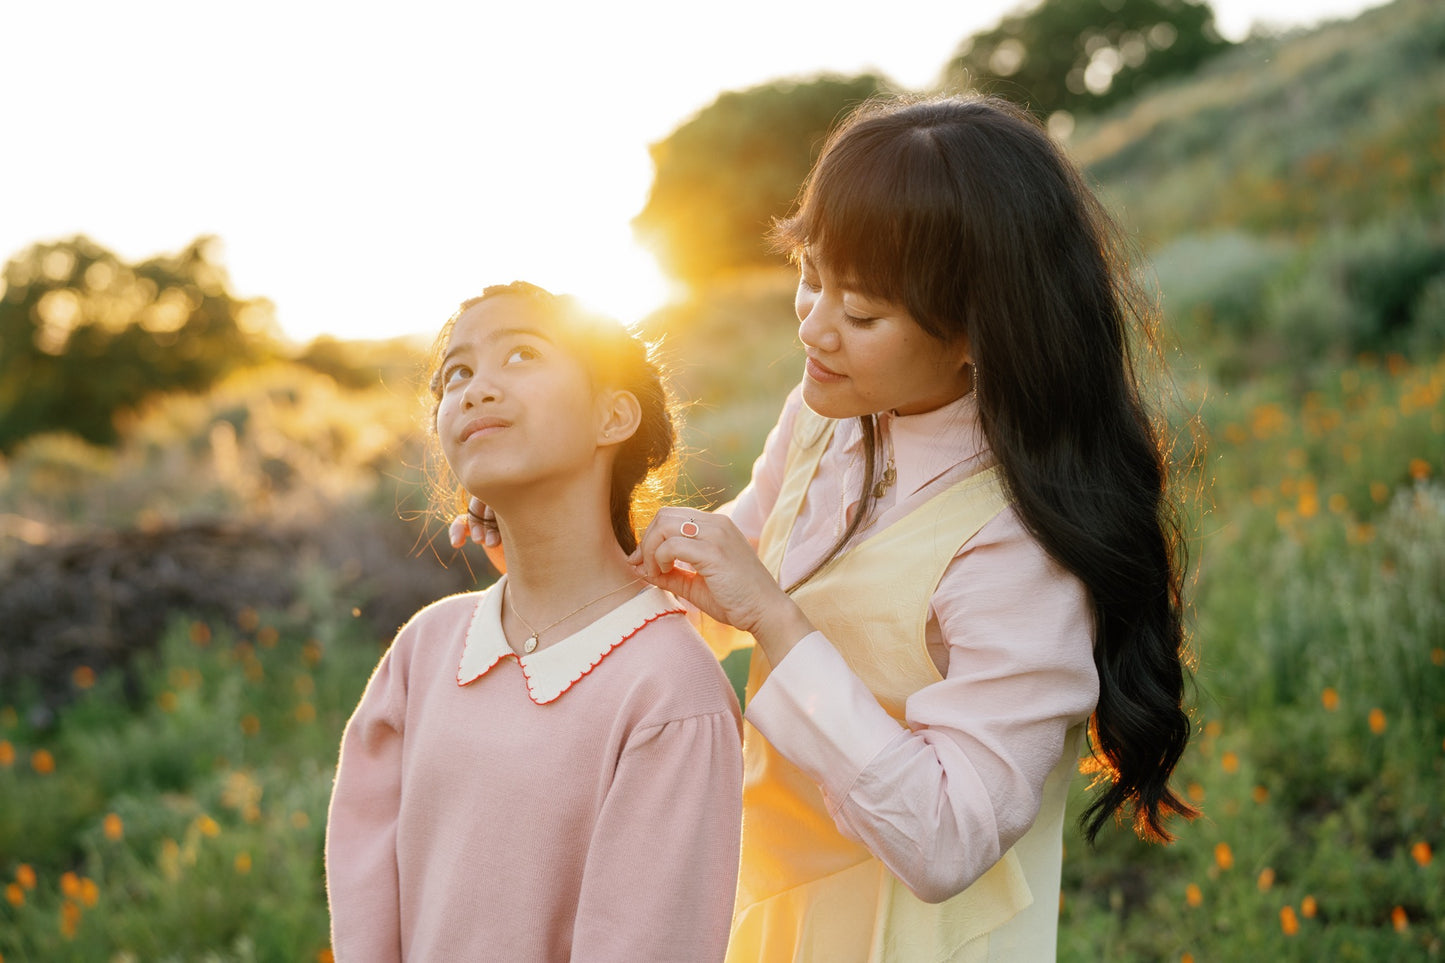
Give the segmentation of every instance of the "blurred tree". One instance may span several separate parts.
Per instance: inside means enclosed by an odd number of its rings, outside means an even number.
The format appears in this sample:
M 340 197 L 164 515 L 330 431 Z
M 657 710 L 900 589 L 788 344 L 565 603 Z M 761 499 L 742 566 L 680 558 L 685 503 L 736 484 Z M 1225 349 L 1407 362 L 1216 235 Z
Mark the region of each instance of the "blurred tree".
M 1016 101 L 1044 117 L 1063 110 L 1077 115 L 1097 112 L 1136 93 L 1160 79 L 1192 71 L 1210 57 L 1231 45 L 1216 32 L 1212 8 L 1202 0 L 1048 0 L 1005 18 L 996 28 L 966 38 L 945 70 L 944 87 L 951 89 L 978 88 Z
M 236 299 L 228 290 L 229 278 L 218 260 L 218 241 L 201 236 L 180 252 L 129 265 L 84 236 L 52 243 L 32 245 L 5 264 L 0 302 L 0 452 L 7 452 L 29 435 L 52 430 L 70 431 L 91 442 L 105 444 L 116 440 L 115 416 L 156 392 L 203 389 L 230 371 L 276 353 L 275 326 L 269 301 Z
M 826 76 L 804 82 L 782 81 L 723 95 L 650 149 L 655 172 L 649 200 L 632 222 L 637 238 L 654 253 L 665 272 L 693 286 L 735 269 L 782 263 L 769 249 L 765 237 L 773 218 L 786 215 L 828 131 L 849 109 L 886 88 L 883 79 L 869 74 L 851 78 Z

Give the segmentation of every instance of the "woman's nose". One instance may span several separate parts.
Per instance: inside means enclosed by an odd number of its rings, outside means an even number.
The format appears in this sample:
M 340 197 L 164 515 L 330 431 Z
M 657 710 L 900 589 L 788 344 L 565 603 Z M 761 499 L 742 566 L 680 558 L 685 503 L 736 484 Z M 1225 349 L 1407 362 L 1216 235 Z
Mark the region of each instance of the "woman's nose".
M 829 322 L 827 300 L 821 297 L 814 297 L 805 303 L 801 301 L 796 305 L 800 317 L 799 336 L 804 345 L 821 351 L 830 352 L 838 350 L 842 342 L 834 325 Z

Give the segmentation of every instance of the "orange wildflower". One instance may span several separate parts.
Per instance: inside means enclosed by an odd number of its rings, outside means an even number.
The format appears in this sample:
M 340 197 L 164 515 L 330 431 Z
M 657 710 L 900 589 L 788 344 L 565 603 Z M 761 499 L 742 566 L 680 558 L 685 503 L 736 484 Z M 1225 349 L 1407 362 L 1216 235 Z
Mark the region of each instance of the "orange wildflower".
M 1410 852 L 1413 859 L 1422 867 L 1428 866 L 1432 860 L 1432 850 L 1429 843 L 1423 840 L 1415 843 L 1412 847 Z
M 1445 648 L 1436 647 L 1431 650 L 1431 658 L 1432 664 L 1438 667 L 1445 667 Z
M 0 767 L 9 767 L 13 765 L 15 758 L 15 751 L 13 745 L 7 740 L 0 740 Z
M 60 889 L 63 895 L 73 899 L 78 897 L 80 893 L 80 881 L 78 876 L 73 872 L 67 871 L 60 877 Z
M 60 931 L 65 940 L 73 939 L 76 934 L 82 914 L 81 906 L 68 899 L 61 904 L 61 912 Z
M 212 631 L 209 625 L 203 622 L 198 621 L 192 623 L 189 630 L 189 635 L 190 641 L 198 647 L 205 647 L 212 641 Z
M 303 702 L 297 705 L 294 715 L 297 722 L 303 724 L 312 723 L 316 718 L 316 711 L 314 705 L 309 702 Z
M 1429 479 L 1431 472 L 1431 466 L 1429 462 L 1420 458 L 1415 458 L 1410 461 L 1409 470 L 1411 477 L 1417 481 L 1423 481 Z
M 1191 782 L 1187 787 L 1187 793 L 1191 800 L 1196 803 L 1204 802 L 1205 797 L 1205 791 L 1203 786 L 1197 782 Z
M 279 640 L 279 633 L 274 627 L 268 626 L 261 627 L 257 634 L 257 642 L 262 648 L 269 649 L 274 648 L 277 644 Z
M 37 774 L 46 775 L 53 773 L 55 769 L 55 759 L 49 751 L 44 749 L 39 749 L 32 753 L 31 760 L 31 767 Z
M 25 889 L 33 890 L 37 884 L 37 877 L 33 868 L 29 864 L 21 863 L 16 870 L 16 882 Z
M 219 824 L 209 815 L 202 815 L 196 820 L 195 824 L 200 833 L 209 838 L 213 838 L 219 835 L 221 831 Z
M 1332 687 L 1326 687 L 1321 694 L 1321 702 L 1326 711 L 1336 711 L 1339 706 L 1339 696 L 1337 691 Z
M 241 852 L 235 857 L 234 866 L 236 873 L 240 875 L 245 875 L 249 873 L 252 867 L 252 859 L 248 852 Z
M 248 736 L 253 736 L 260 732 L 260 721 L 258 717 L 253 714 L 248 714 L 242 717 L 240 724 L 242 732 Z
M 1194 956 L 1190 953 L 1186 952 L 1181 955 L 1180 963 L 1194 963 Z
M 1391 919 L 1394 929 L 1398 932 L 1403 932 L 1408 928 L 1409 922 L 1408 916 L 1403 907 L 1398 905 L 1391 911 Z
M 1268 801 L 1269 795 L 1269 790 L 1264 785 L 1256 785 L 1251 792 L 1251 796 L 1254 802 L 1261 805 Z
M 1265 867 L 1260 873 L 1257 879 L 1257 887 L 1262 892 L 1266 892 L 1271 889 L 1275 881 L 1275 871 L 1270 867 Z
M 248 606 L 241 609 L 237 615 L 237 623 L 238 627 L 247 632 L 253 631 L 260 625 L 260 620 L 259 613 L 253 608 Z
M 156 701 L 158 706 L 163 712 L 170 713 L 176 708 L 177 702 L 177 697 L 175 693 L 169 690 L 165 690 L 158 694 Z
M 93 908 L 97 903 L 99 898 L 98 885 L 92 879 L 85 877 L 80 880 L 80 898 L 82 903 L 87 907 Z
M 1218 842 L 1214 848 L 1215 861 L 1219 868 L 1226 871 L 1232 868 L 1234 862 L 1231 848 L 1227 842 Z
M 96 679 L 96 675 L 93 669 L 88 666 L 83 665 L 76 668 L 72 673 L 72 682 L 78 689 L 87 690 L 94 686 Z
M 1318 910 L 1317 900 L 1311 895 L 1306 895 L 1301 902 L 1301 912 L 1304 917 L 1309 918 L 1314 918 Z
M 24 889 L 17 883 L 11 883 L 6 886 L 6 898 L 10 905 L 18 908 L 24 904 L 25 900 L 25 896 Z
M 124 827 L 122 819 L 115 813 L 113 812 L 106 815 L 103 821 L 103 831 L 106 838 L 112 841 L 118 841 L 122 839 L 124 835 Z
M 1221 765 L 1224 771 L 1231 774 L 1236 773 L 1239 768 L 1239 759 L 1236 753 L 1232 751 L 1226 751 L 1221 758 Z
M 1371 708 L 1368 718 L 1369 728 L 1374 735 L 1380 735 L 1384 733 L 1387 727 L 1387 722 L 1385 714 L 1380 708 Z
M 1297 934 L 1299 930 L 1299 921 L 1296 913 L 1293 907 L 1287 905 L 1280 910 L 1280 921 L 1282 930 L 1286 936 L 1293 936 Z
M 1203 902 L 1202 892 L 1197 884 L 1190 883 L 1186 886 L 1185 895 L 1186 903 L 1193 908 L 1199 907 Z
M 334 963 L 334 955 L 332 950 L 328 947 L 318 951 L 316 955 L 316 963 Z

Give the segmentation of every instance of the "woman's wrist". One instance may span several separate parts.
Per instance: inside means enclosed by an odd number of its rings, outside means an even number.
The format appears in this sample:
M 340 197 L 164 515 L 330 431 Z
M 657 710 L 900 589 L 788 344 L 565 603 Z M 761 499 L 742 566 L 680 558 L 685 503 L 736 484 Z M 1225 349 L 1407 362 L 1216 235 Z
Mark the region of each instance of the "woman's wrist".
M 764 651 L 771 665 L 776 666 L 799 641 L 816 630 L 802 610 L 792 598 L 780 591 L 778 600 L 763 612 L 751 632 L 758 644 Z

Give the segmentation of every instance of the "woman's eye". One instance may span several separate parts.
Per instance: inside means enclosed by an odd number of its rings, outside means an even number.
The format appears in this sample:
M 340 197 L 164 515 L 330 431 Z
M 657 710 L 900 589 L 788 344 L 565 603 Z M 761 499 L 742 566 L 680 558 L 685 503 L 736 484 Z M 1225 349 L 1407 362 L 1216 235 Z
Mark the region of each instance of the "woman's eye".
M 525 346 L 521 346 L 511 350 L 507 355 L 504 363 L 511 364 L 537 359 L 538 354 L 533 348 Z
M 458 364 L 450 367 L 443 372 L 442 382 L 444 387 L 448 387 L 465 381 L 471 376 L 471 371 L 467 366 Z

